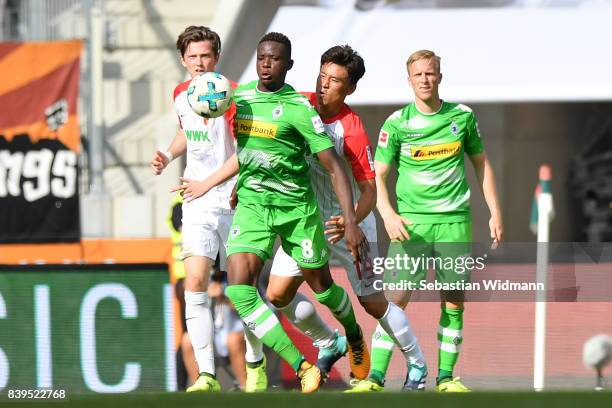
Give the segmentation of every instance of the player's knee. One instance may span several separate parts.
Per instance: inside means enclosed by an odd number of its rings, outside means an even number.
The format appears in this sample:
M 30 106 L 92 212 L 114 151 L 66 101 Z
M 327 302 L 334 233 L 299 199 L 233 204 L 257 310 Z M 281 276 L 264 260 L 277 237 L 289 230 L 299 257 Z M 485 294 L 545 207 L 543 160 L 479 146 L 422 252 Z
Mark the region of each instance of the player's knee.
M 376 299 L 364 297 L 358 297 L 360 303 L 367 313 L 376 319 L 382 318 L 386 312 L 388 303 L 385 299 Z
M 207 281 L 205 281 L 203 274 L 195 273 L 188 273 L 185 279 L 184 285 L 186 291 L 194 292 L 198 292 L 205 291 L 207 286 Z
M 256 286 L 257 278 L 261 269 L 262 265 L 261 261 L 257 255 L 249 253 L 237 253 L 229 256 L 227 261 L 228 279 L 228 285 L 251 285 Z
M 385 296 L 388 300 L 388 301 L 393 303 L 404 310 L 408 304 L 410 300 L 411 292 L 409 291 L 402 291 L 396 290 L 398 291 L 389 291 L 385 292 Z
M 292 298 L 290 297 L 288 293 L 272 289 L 274 288 L 270 288 L 270 286 L 266 292 L 266 296 L 270 303 L 272 303 L 275 307 L 280 308 L 284 307 L 289 304 Z
M 316 311 L 314 306 L 309 300 L 305 298 L 298 301 L 295 307 L 295 319 L 298 321 L 304 321 L 310 318 L 315 315 Z
M 384 315 L 384 311 L 381 310 L 381 307 L 365 302 L 360 302 L 362 306 L 368 314 L 375 318 L 375 319 L 379 319 Z
M 329 289 L 334 283 L 333 279 L 330 272 L 328 264 L 327 264 L 319 268 L 300 268 L 304 279 L 313 290 L 317 293 L 321 293 Z

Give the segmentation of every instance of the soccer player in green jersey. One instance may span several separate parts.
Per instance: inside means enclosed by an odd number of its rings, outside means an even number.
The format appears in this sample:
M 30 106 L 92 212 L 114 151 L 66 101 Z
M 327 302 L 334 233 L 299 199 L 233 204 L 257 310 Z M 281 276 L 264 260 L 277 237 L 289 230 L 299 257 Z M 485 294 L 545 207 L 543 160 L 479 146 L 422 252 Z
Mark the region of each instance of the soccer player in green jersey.
M 286 72 L 292 67 L 290 40 L 280 33 L 268 33 L 260 41 L 257 48 L 257 71 L 259 80 L 238 87 L 235 92 L 238 163 L 230 158 L 224 167 L 227 173 L 216 173 L 204 182 L 204 191 L 239 170 L 237 186 L 238 205 L 227 244 L 229 284 L 226 292 L 248 329 L 247 337 L 252 334 L 274 350 L 294 368 L 301 380 L 303 393 L 315 391 L 319 386 L 321 374 L 317 367 L 307 362 L 288 337 L 276 317 L 263 301 L 254 286 L 264 262 L 270 258 L 276 236 L 280 236 L 283 250 L 297 262 L 306 281 L 315 293 L 316 298 L 330 309 L 343 326 L 350 344 L 362 344 L 361 351 L 367 353 L 361 330 L 357 324 L 349 298 L 345 291 L 333 282 L 328 268 L 328 251 L 318 207 L 311 185 L 305 158 L 308 152 L 314 154 L 331 175 L 345 220 L 344 229 L 346 246 L 357 261 L 366 242 L 365 236 L 357 225 L 350 183 L 332 143 L 317 112 L 307 99 L 285 83 Z M 251 370 L 265 365 L 262 355 L 256 358 L 247 351 L 247 365 Z M 194 197 L 200 194 L 201 183 L 184 187 L 191 188 Z M 250 342 L 258 341 L 251 336 Z
M 442 76 L 440 69 L 440 58 L 431 51 L 421 50 L 412 54 L 407 61 L 408 79 L 414 93 L 415 102 L 391 114 L 380 131 L 375 158 L 377 189 L 377 206 L 391 241 L 388 258 L 406 255 L 413 257 L 429 256 L 457 258 L 469 252 L 472 235 L 471 212 L 469 202 L 470 192 L 465 174 L 464 153 L 469 157 L 490 212 L 490 233 L 494 247 L 502 240 L 503 232 L 502 220 L 493 172 L 484 150 L 474 114 L 467 106 L 440 100 L 438 89 Z M 459 392 L 470 391 L 453 374 L 462 341 L 464 303 L 462 293 L 442 291 L 441 296 L 441 312 L 438 331 L 439 340 L 437 390 L 443 392 Z M 375 341 L 372 353 L 372 371 L 384 375 L 391 357 L 392 349 L 377 346 Z M 425 278 L 426 269 L 407 271 L 398 266 L 385 272 L 385 280 L 407 280 L 418 282 Z M 386 182 L 392 163 L 397 166 L 399 175 L 396 186 L 397 200 L 397 213 L 390 201 Z M 436 281 L 449 281 L 466 278 L 452 270 L 436 270 Z M 405 308 L 410 298 L 410 291 L 386 293 L 392 301 Z M 388 336 L 380 328 L 375 332 Z
M 376 202 L 376 189 L 372 147 L 360 118 L 345 102 L 346 97 L 356 90 L 357 84 L 365 72 L 365 64 L 361 56 L 348 45 L 330 47 L 321 57 L 315 92 L 306 94 L 322 119 L 326 132 L 333 142 L 338 155 L 346 159 L 345 168 L 353 184 L 352 191 L 357 219 L 370 244 L 370 257 L 378 257 L 375 216 L 372 212 Z M 330 237 L 329 241 L 336 244 L 330 246 L 330 257 L 340 263 L 345 269 L 353 291 L 368 314 L 377 319 L 385 330 L 390 333 L 406 359 L 408 373 L 404 386 L 405 390 L 417 390 L 424 387 L 426 369 L 424 357 L 403 310 L 394 304 L 387 301 L 382 291 L 374 282 L 377 278 L 373 271 L 359 268 L 341 240 L 343 235 L 342 218 L 337 216 L 341 210 L 328 173 L 314 157 L 309 156 L 311 182 L 323 220 L 328 220 Z M 294 325 L 311 338 L 319 350 L 317 365 L 325 376 L 333 365 L 346 351 L 346 339 L 333 331 L 320 319 L 311 303 L 298 289 L 304 278 L 295 260 L 279 248 L 274 258 L 267 289 L 266 296 L 274 306 L 281 310 Z M 353 364 L 351 353 L 351 375 L 357 379 L 366 379 L 369 373 L 370 364 Z M 358 391 L 354 388 L 348 392 Z

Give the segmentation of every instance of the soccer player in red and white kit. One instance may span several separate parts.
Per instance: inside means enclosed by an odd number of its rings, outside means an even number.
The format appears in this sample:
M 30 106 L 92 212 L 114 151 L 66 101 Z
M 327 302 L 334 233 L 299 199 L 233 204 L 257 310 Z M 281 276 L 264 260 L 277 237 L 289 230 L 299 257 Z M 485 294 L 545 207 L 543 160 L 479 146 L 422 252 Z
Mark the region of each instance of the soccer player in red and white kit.
M 376 187 L 372 148 L 360 118 L 344 101 L 346 97 L 355 91 L 357 83 L 365 72 L 364 60 L 349 45 L 332 47 L 322 55 L 319 75 L 316 84 L 316 92 L 306 94 L 319 114 L 339 156 L 345 157 L 347 174 L 353 174 L 351 178 L 356 217 L 370 244 L 370 256 L 377 256 L 376 222 L 372 211 L 376 204 Z M 342 241 L 343 235 L 343 221 L 339 204 L 334 192 L 331 178 L 314 156 L 308 158 L 310 166 L 311 181 L 323 219 L 327 221 L 331 256 L 342 264 L 346 270 L 352 287 L 366 311 L 377 320 L 388 333 L 393 333 L 393 339 L 406 358 L 408 371 L 404 388 L 410 390 L 423 389 L 426 372 L 424 357 L 402 309 L 387 301 L 383 293 L 375 288 L 373 282 L 376 278 L 371 271 L 358 270 L 354 263 L 354 259 Z M 296 262 L 279 247 L 274 259 L 266 295 L 270 302 L 285 314 L 293 324 L 310 337 L 319 349 L 317 365 L 325 376 L 330 370 L 333 364 L 347 352 L 347 339 L 332 330 L 321 320 L 312 304 L 298 289 L 304 279 Z M 369 374 L 369 356 L 365 349 L 363 354 L 352 353 L 351 358 L 363 359 L 368 361 L 351 362 L 354 376 L 363 380 Z M 257 341 L 247 340 L 247 353 L 261 354 Z M 265 375 L 252 369 L 247 369 L 247 384 L 254 381 L 248 377 Z M 247 356 L 247 361 L 253 360 L 255 356 Z
M 206 119 L 194 113 L 187 100 L 187 92 L 191 79 L 205 72 L 214 71 L 219 58 L 221 47 L 220 39 L 217 33 L 204 26 L 190 26 L 178 37 L 177 46 L 181 56 L 181 61 L 191 78 L 177 86 L 174 91 L 174 105 L 179 118 L 180 128 L 166 152 L 156 151 L 150 165 L 155 175 L 159 175 L 174 158 L 187 153 L 187 162 L 181 187 L 173 190 L 183 190 L 183 245 L 182 256 L 186 267 L 185 290 L 185 316 L 187 329 L 194 351 L 200 374 L 195 383 L 187 391 L 220 391 L 220 385 L 215 376 L 214 354 L 213 350 L 214 328 L 207 290 L 210 270 L 220 249 L 222 266 L 225 261 L 224 248 L 232 222 L 233 212 L 229 205 L 229 198 L 236 181 L 235 177 L 209 191 L 198 200 L 193 200 L 192 189 L 186 190 L 183 186 L 197 184 L 193 181 L 215 172 L 236 151 L 230 123 L 235 109 L 229 109 L 225 116 L 213 119 Z

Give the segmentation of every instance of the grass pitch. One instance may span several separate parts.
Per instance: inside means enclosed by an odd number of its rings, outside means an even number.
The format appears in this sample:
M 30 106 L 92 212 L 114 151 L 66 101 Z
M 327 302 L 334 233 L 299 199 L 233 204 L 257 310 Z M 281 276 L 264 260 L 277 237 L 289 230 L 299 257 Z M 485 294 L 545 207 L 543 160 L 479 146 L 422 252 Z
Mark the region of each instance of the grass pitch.
M 462 394 L 437 394 L 433 392 L 413 393 L 396 393 L 392 392 L 351 394 L 324 391 L 309 395 L 303 395 L 297 392 L 275 392 L 256 394 L 232 393 L 205 394 L 167 393 L 135 393 L 115 395 L 81 394 L 69 395 L 67 399 L 59 401 L 5 400 L 0 400 L 0 407 L 10 404 L 22 408 L 48 406 L 52 407 L 125 408 L 139 407 L 154 408 L 160 407 L 200 408 L 204 407 L 239 408 L 317 408 L 321 407 L 340 408 L 351 408 L 364 407 L 373 408 L 412 407 L 427 408 L 431 407 L 442 408 L 472 408 L 476 407 L 491 408 L 540 408 L 544 407 L 557 408 L 612 407 L 612 391 L 596 392 L 592 391 L 528 392 L 477 392 Z

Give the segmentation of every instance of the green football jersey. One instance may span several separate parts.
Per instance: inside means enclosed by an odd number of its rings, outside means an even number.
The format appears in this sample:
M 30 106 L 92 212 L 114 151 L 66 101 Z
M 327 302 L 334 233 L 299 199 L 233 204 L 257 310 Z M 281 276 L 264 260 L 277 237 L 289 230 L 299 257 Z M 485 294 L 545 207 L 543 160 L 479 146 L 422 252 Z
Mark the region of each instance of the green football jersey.
M 310 103 L 306 97 L 296 92 L 290 85 L 286 84 L 276 92 L 262 92 L 257 89 L 257 80 L 237 87 L 234 93 L 234 100 L 236 104 L 237 153 L 240 168 L 237 189 L 239 201 L 245 204 L 249 203 L 268 204 L 280 206 L 292 206 L 314 199 L 308 171 L 309 167 L 305 159 L 308 152 L 316 153 L 334 146 L 325 131 L 323 123 L 316 110 Z
M 461 104 L 443 102 L 439 111 L 432 114 L 425 114 L 419 111 L 414 103 L 408 105 L 389 116 L 381 129 L 375 156 L 375 160 L 389 164 L 394 162 L 399 170 L 396 191 L 398 201 L 398 212 L 416 224 L 462 222 L 471 220 L 470 205 L 470 192 L 465 173 L 464 153 L 472 155 L 484 152 L 476 120 L 470 108 Z

